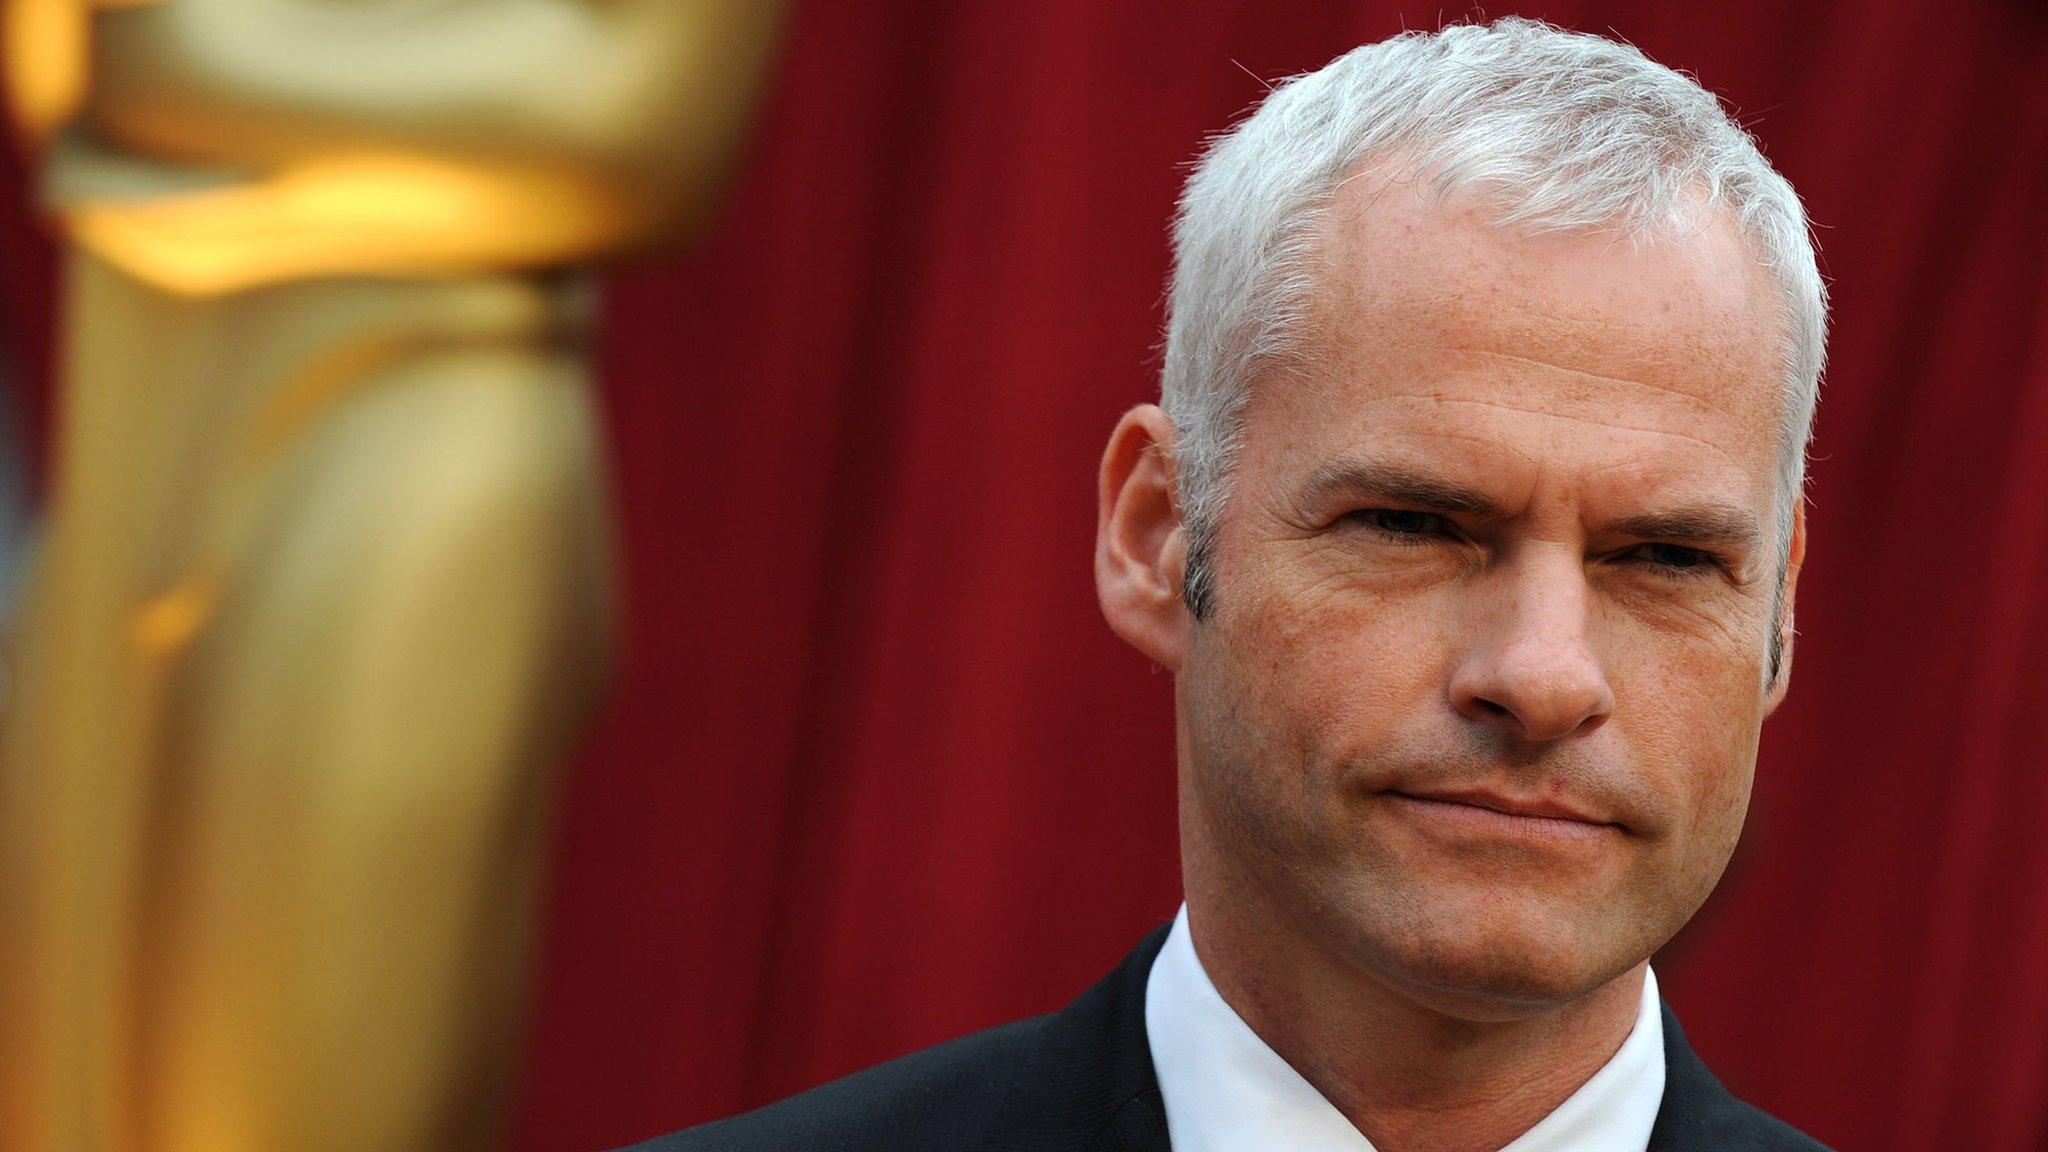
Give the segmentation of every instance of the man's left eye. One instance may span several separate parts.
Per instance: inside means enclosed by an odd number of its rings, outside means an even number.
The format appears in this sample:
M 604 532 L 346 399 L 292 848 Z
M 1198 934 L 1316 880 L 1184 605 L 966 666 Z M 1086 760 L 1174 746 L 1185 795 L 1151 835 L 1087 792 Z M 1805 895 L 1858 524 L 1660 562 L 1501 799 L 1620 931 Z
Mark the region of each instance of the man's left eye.
M 1648 543 L 1637 547 L 1634 552 L 1640 559 L 1656 567 L 1677 573 L 1700 574 L 1715 567 L 1717 562 L 1714 556 L 1701 550 L 1667 543 Z

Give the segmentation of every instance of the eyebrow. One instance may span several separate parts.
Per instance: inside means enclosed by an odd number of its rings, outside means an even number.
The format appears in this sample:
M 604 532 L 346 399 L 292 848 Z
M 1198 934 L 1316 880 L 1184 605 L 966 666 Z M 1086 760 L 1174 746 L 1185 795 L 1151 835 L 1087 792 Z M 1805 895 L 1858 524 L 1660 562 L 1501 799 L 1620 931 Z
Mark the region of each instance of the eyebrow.
M 1380 461 L 1353 461 L 1322 465 L 1307 479 L 1302 492 L 1312 503 L 1337 498 L 1364 498 L 1381 499 L 1426 511 L 1493 517 L 1500 515 L 1499 503 L 1482 491 L 1399 465 Z
M 1393 462 L 1367 460 L 1327 464 L 1313 472 L 1302 489 L 1307 500 L 1318 503 L 1334 499 L 1377 499 L 1417 510 L 1489 518 L 1502 517 L 1500 502 L 1483 491 Z M 1648 540 L 1665 540 L 1754 551 L 1763 535 L 1756 517 L 1747 509 L 1727 503 L 1704 503 L 1627 516 L 1605 527 L 1608 532 Z
M 1745 551 L 1755 551 L 1761 538 L 1761 529 L 1754 515 L 1747 510 L 1733 505 L 1705 504 L 1626 517 L 1612 525 L 1612 531 L 1637 538 L 1670 540 L 1730 547 Z

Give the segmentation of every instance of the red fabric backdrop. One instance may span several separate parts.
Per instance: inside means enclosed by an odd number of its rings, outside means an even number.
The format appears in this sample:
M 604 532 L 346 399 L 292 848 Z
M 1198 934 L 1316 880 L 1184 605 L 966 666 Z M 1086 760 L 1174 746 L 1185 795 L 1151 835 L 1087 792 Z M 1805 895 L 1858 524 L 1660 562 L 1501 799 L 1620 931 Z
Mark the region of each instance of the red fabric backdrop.
M 798 7 L 768 104 L 720 225 L 692 254 L 613 279 L 602 373 L 614 442 L 630 624 L 615 704 L 564 783 L 550 915 L 514 1143 L 524 1152 L 596 1149 L 729 1112 L 959 1032 L 1064 1003 L 1177 904 L 1169 683 L 1100 624 L 1090 582 L 1093 464 L 1116 413 L 1154 393 L 1167 222 L 1178 182 L 1203 139 L 1260 95 L 1259 79 L 1312 68 L 1354 44 L 1461 14 L 1433 2 L 1277 3 L 1273 0 L 818 0 Z M 1838 305 L 1823 407 L 1794 691 L 1767 733 L 1751 829 L 1722 892 L 1659 964 L 1695 1044 L 1738 1090 L 1844 1149 L 2048 1149 L 2048 587 L 2048 14 L 2021 0 L 1556 2 L 1489 6 L 1621 35 L 1725 95 L 1810 202 Z M 18 222 L 5 236 L 7 306 L 31 366 L 47 310 L 47 267 Z

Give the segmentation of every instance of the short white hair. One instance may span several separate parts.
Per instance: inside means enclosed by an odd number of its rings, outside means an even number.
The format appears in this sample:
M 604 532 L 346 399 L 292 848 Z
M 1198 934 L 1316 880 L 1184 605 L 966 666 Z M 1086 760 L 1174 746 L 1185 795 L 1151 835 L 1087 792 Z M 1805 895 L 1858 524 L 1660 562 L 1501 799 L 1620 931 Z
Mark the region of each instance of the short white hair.
M 1496 225 L 1536 234 L 1601 230 L 1626 236 L 1684 233 L 1715 212 L 1727 213 L 1777 286 L 1787 324 L 1778 536 L 1781 550 L 1789 541 L 1792 508 L 1801 489 L 1825 348 L 1826 298 L 1804 209 L 1792 188 L 1711 93 L 1628 45 L 1518 17 L 1402 35 L 1352 50 L 1323 68 L 1277 85 L 1249 117 L 1213 140 L 1185 186 L 1179 205 L 1162 378 L 1162 405 L 1175 426 L 1177 485 L 1190 542 L 1185 602 L 1200 618 L 1213 594 L 1209 557 L 1253 376 L 1287 354 L 1301 327 L 1315 272 L 1316 243 L 1326 210 L 1348 176 L 1395 158 L 1440 201 L 1467 192 Z

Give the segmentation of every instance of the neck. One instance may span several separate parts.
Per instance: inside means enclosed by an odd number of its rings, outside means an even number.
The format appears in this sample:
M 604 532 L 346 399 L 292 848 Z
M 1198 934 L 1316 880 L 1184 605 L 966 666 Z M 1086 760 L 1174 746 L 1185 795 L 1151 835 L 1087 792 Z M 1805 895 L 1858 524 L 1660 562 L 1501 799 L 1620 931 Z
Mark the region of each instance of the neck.
M 1234 900 L 1193 866 L 1188 869 L 1189 924 L 1198 956 L 1221 996 L 1251 1029 L 1363 1133 L 1380 1152 L 1496 1152 L 1553 1111 L 1613 1057 L 1634 1026 L 1642 995 L 1644 966 L 1560 1007 L 1477 1020 L 1439 1008 L 1301 934 L 1287 916 L 1274 914 L 1261 900 Z

